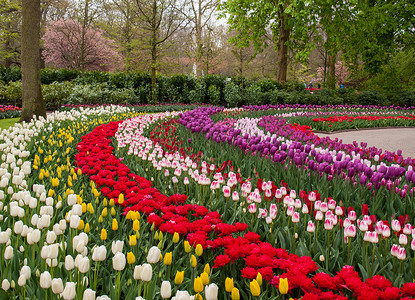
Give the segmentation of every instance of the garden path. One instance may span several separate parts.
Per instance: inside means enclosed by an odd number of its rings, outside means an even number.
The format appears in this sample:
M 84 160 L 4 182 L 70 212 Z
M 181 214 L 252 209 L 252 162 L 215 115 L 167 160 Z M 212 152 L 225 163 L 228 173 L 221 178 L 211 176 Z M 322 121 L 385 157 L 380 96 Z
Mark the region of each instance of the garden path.
M 370 146 L 380 148 L 384 151 L 386 150 L 395 152 L 400 149 L 404 158 L 408 157 L 415 158 L 415 128 L 388 128 L 386 129 L 363 129 L 351 131 L 326 134 L 316 133 L 319 137 L 325 137 L 327 136 L 333 139 L 337 138 L 342 139 L 343 143 L 349 144 L 355 141 L 359 143 L 362 142 L 366 142 Z

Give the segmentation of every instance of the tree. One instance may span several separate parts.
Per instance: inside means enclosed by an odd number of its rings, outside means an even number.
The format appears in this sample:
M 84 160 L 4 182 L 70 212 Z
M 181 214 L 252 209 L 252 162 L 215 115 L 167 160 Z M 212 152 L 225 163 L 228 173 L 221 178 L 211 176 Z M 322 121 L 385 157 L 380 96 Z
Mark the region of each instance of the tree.
M 159 55 L 160 47 L 181 27 L 184 21 L 181 12 L 184 9 L 180 9 L 176 0 L 156 0 L 148 1 L 136 0 L 136 4 L 137 12 L 143 23 L 143 29 L 147 34 L 145 42 L 147 47 L 150 51 L 151 57 L 151 63 L 150 67 L 151 79 L 152 101 L 156 103 L 156 70 L 158 69 Z
M 47 64 L 48 65 L 59 68 L 67 68 L 81 70 L 89 70 L 110 71 L 122 68 L 122 57 L 117 53 L 114 41 L 105 38 L 102 30 L 90 28 L 86 29 L 76 21 L 68 19 L 51 22 L 48 26 L 46 32 L 43 37 L 44 47 L 43 55 Z
M 19 64 L 20 52 L 20 31 L 21 7 L 18 1 L 12 0 L 0 0 L 0 45 L 3 45 L 0 49 L 0 57 L 4 62 L 4 64 L 7 68 L 13 64 Z
M 21 58 L 22 80 L 22 112 L 20 122 L 24 121 L 28 122 L 35 116 L 41 116 L 46 117 L 46 112 L 41 90 L 40 71 L 40 0 L 22 0 L 22 51 Z
M 287 78 L 288 62 L 288 49 L 295 50 L 295 58 L 301 60 L 305 59 L 313 46 L 309 38 L 309 33 L 313 28 L 311 9 L 307 2 L 303 1 L 273 0 L 275 1 L 259 0 L 252 1 L 238 0 L 228 0 L 220 5 L 221 16 L 226 17 L 230 28 L 238 32 L 237 36 L 229 41 L 240 47 L 246 47 L 252 42 L 257 53 L 262 51 L 268 46 L 270 42 L 275 42 L 278 53 L 278 59 L 277 80 L 281 82 L 285 82 Z

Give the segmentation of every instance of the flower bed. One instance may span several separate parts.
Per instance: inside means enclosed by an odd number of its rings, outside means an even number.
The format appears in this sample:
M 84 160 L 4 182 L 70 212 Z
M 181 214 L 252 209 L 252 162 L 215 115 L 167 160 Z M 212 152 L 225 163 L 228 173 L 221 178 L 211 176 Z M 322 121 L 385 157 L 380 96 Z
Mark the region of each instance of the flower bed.
M 21 109 L 18 107 L 11 105 L 0 105 L 0 119 L 4 119 L 11 118 L 19 117 L 21 113 Z
M 308 299 L 342 299 L 349 298 L 398 299 L 415 296 L 412 242 L 413 160 L 394 153 L 382 153 L 365 145 L 343 145 L 329 139 L 318 139 L 309 128 L 289 122 L 289 112 L 283 111 L 277 116 L 271 111 L 246 112 L 213 107 L 201 108 L 183 113 L 138 114 L 130 108 L 109 106 L 105 108 L 88 108 L 53 114 L 48 119 L 13 128 L 0 134 L 1 168 L 0 192 L 2 219 L 0 236 L 2 296 L 38 298 L 62 298 L 107 299 L 134 299 L 138 296 L 148 299 L 177 297 L 190 300 L 189 294 L 208 299 L 247 299 L 258 296 L 263 299 L 276 299 L 287 293 L 290 297 Z

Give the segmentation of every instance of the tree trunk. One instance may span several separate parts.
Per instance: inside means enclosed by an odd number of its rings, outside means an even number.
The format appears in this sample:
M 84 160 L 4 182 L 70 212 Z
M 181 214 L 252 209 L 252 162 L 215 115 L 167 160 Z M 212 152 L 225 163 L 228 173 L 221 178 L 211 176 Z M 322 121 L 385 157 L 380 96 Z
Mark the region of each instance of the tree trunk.
M 198 5 L 197 12 L 195 15 L 195 26 L 196 58 L 196 76 L 201 76 L 203 72 L 202 60 L 203 54 L 202 30 L 202 12 L 201 10 L 202 2 L 203 1 L 199 0 L 197 1 Z
M 153 17 L 152 23 L 155 26 L 152 28 L 151 45 L 151 97 L 152 103 L 156 103 L 157 102 L 156 95 L 156 77 L 157 55 L 157 32 L 158 30 L 156 26 L 157 9 L 157 5 L 156 0 L 153 0 L 152 13 L 152 19 Z
M 328 86 L 330 89 L 334 89 L 336 88 L 336 84 L 335 69 L 336 56 L 328 55 L 329 71 Z
M 86 52 L 86 40 L 85 42 L 87 27 L 88 27 L 89 9 L 89 0 L 86 0 L 84 8 L 84 17 L 82 25 L 81 42 L 80 64 L 80 68 L 82 76 L 84 75 L 85 68 Z
M 287 18 L 286 14 L 283 13 L 284 9 L 282 5 L 280 5 L 278 14 L 279 18 L 279 32 L 277 44 L 278 50 L 278 60 L 277 81 L 284 83 L 287 78 L 288 62 L 288 46 L 285 44 L 289 41 L 290 35 L 290 30 L 285 28 L 286 26 L 286 22 L 285 18 Z
M 28 122 L 35 116 L 41 116 L 46 117 L 46 113 L 41 90 L 40 71 L 40 0 L 22 0 L 22 42 L 21 59 L 22 81 L 22 112 L 20 122 L 24 121 Z

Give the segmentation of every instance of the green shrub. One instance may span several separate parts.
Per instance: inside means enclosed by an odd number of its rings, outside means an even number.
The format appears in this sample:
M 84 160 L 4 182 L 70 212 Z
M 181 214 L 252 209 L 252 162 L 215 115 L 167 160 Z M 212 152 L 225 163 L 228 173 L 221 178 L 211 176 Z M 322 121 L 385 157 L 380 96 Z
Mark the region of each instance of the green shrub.
M 230 81 L 226 83 L 224 90 L 224 96 L 227 107 L 237 107 L 241 105 L 242 103 L 241 91 L 240 87 L 233 82 L 231 81 Z
M 74 84 L 67 82 L 54 82 L 47 85 L 42 85 L 42 90 L 43 98 L 45 102 L 46 109 L 53 110 L 58 108 L 66 103 L 74 87 Z
M 209 103 L 213 105 L 220 105 L 221 103 L 221 97 L 219 88 L 215 85 L 210 85 L 208 89 Z
M 20 81 L 11 81 L 6 85 L 4 85 L 4 86 L 1 92 L 2 92 L 3 98 L 5 99 L 5 103 L 10 104 L 21 107 L 22 103 L 22 82 Z

